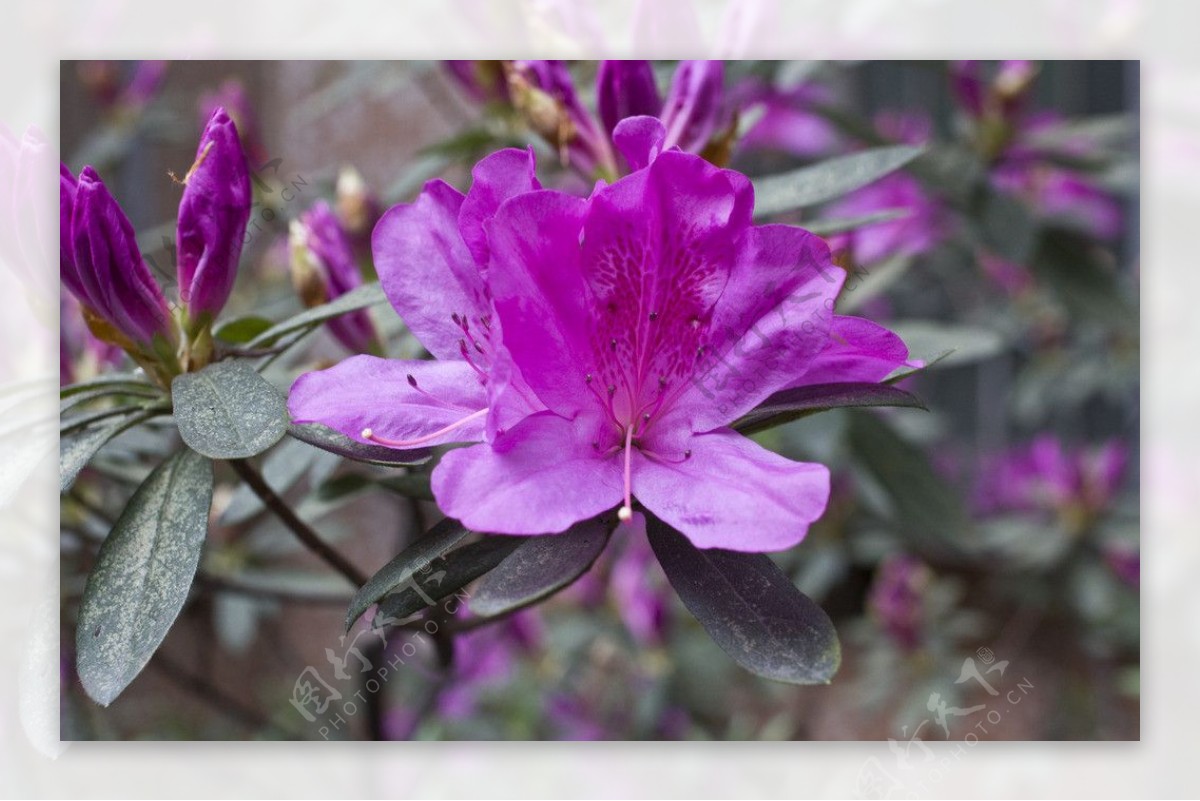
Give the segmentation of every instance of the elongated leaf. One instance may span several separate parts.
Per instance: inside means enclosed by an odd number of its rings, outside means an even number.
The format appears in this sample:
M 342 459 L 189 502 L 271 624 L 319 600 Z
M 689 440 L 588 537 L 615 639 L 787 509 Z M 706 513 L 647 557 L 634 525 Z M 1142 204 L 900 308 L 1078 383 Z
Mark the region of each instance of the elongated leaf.
M 457 521 L 447 518 L 436 525 L 377 572 L 355 595 L 348 610 L 346 621 L 347 631 L 371 605 L 402 585 L 412 585 L 417 574 L 472 533 Z
M 159 388 L 146 384 L 123 383 L 106 387 L 99 387 L 75 393 L 63 398 L 60 403 L 60 415 L 79 405 L 103 398 L 110 397 L 126 397 L 138 399 L 148 399 L 166 397 Z
M 154 386 L 149 383 L 141 373 L 109 373 L 91 380 L 66 386 L 60 389 L 60 398 L 66 398 L 77 394 L 99 389 L 115 388 L 119 391 L 127 388 L 132 391 L 149 390 L 155 390 Z
M 378 445 L 369 445 L 356 441 L 320 424 L 312 423 L 301 424 L 291 423 L 287 432 L 289 436 L 321 449 L 355 461 L 384 466 L 403 466 L 420 464 L 429 460 L 431 453 L 430 449 L 408 450 L 402 451 Z
M 115 418 L 122 418 L 152 409 L 164 412 L 170 410 L 165 402 L 157 403 L 116 406 L 105 409 L 88 411 L 66 417 L 60 418 L 59 435 L 66 435 L 93 425 L 103 420 Z
M 76 639 L 79 678 L 90 697 L 105 706 L 111 703 L 141 671 L 165 637 L 187 598 L 197 567 L 206 531 L 213 486 L 213 467 L 207 459 L 184 448 L 155 469 L 131 499 L 101 548 L 82 597 Z
M 733 425 L 735 429 L 745 433 L 754 433 L 818 412 L 840 407 L 891 407 L 926 408 L 920 400 L 913 395 L 890 385 L 877 383 L 832 383 L 792 388 L 775 393 Z
M 851 218 L 809 221 L 802 226 L 811 232 L 823 237 L 858 229 L 883 222 L 891 221 L 911 216 L 911 209 L 889 209 Z
M 431 487 L 431 473 L 409 473 L 382 479 L 376 482 L 382 487 L 402 496 L 421 500 L 431 501 L 435 500 Z
M 242 344 L 247 343 L 271 328 L 273 323 L 265 318 L 257 316 L 248 316 L 228 321 L 222 324 L 213 331 L 213 337 L 228 344 Z
M 60 439 L 60 491 L 65 492 L 71 487 L 79 473 L 106 443 L 130 428 L 160 414 L 160 410 L 150 409 L 131 416 L 109 421 L 86 428 L 70 436 L 65 436 Z
M 651 546 L 671 584 L 683 602 L 717 644 L 742 667 L 759 676 L 793 684 L 828 684 L 840 665 L 840 644 L 831 620 L 818 605 L 798 590 L 781 570 L 764 554 L 740 553 L 717 549 L 697 549 L 681 534 L 649 515 L 647 529 Z
M 610 521 L 588 520 L 577 524 L 562 534 L 528 537 L 494 569 L 481 579 L 468 603 L 471 611 L 480 616 L 494 616 L 508 613 L 537 603 L 571 584 L 589 569 L 606 546 L 611 532 Z
M 1005 344 L 1003 337 L 996 331 L 978 325 L 945 323 L 923 320 L 901 320 L 889 323 L 888 327 L 902 339 L 908 347 L 912 358 L 924 360 L 930 367 L 935 358 L 941 367 L 951 367 L 974 363 L 995 357 L 1002 352 Z
M 897 435 L 888 424 L 873 414 L 861 413 L 852 415 L 848 435 L 851 449 L 859 461 L 887 492 L 894 505 L 897 531 L 917 552 L 950 560 L 960 553 L 959 544 L 974 536 L 970 519 L 957 494 L 942 477 L 937 474 L 922 451 Z
M 272 344 L 287 334 L 314 327 L 330 319 L 383 302 L 386 299 L 380 286 L 377 281 L 356 288 L 332 301 L 312 308 L 274 325 L 251 339 L 246 346 L 250 348 L 262 348 Z
M 923 152 L 922 148 L 903 145 L 881 147 L 831 159 L 786 173 L 762 178 L 754 182 L 755 196 L 755 218 L 761 218 L 818 204 L 834 199 L 873 182 L 905 165 Z
M 378 620 L 400 621 L 460 590 L 468 584 L 492 570 L 522 544 L 523 537 L 492 535 L 454 550 L 431 563 L 428 570 L 418 574 L 413 583 L 386 597 L 379 604 Z
M 288 413 L 283 395 L 244 361 L 233 359 L 212 364 L 197 372 L 177 376 L 172 383 L 175 420 L 184 441 L 189 447 L 206 456 L 223 459 L 246 458 L 265 451 L 283 437 L 288 428 Z

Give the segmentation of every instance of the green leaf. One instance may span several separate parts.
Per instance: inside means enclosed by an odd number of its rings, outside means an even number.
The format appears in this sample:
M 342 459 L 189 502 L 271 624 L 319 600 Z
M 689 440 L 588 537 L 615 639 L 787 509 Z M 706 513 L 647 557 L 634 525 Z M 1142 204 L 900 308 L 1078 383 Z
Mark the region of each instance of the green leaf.
M 361 615 L 373 604 L 403 584 L 414 586 L 415 576 L 433 561 L 457 545 L 471 533 L 457 521 L 447 518 L 436 525 L 377 572 L 355 595 L 350 604 L 345 622 L 347 631 Z
M 383 488 L 402 496 L 419 500 L 432 501 L 436 500 L 431 489 L 431 473 L 408 473 L 381 479 L 377 482 Z
M 214 338 L 229 344 L 241 345 L 249 342 L 271 328 L 273 323 L 269 320 L 260 316 L 248 316 L 231 320 L 221 324 L 213 332 Z
M 649 514 L 647 529 L 650 544 L 674 590 L 715 642 L 735 661 L 750 672 L 769 679 L 796 684 L 828 684 L 840 665 L 841 655 L 836 629 L 823 610 L 794 586 L 789 578 L 764 554 L 735 552 L 719 549 L 697 549 L 683 535 Z
M 528 538 L 500 535 L 491 535 L 452 551 L 430 564 L 427 570 L 421 572 L 422 577 L 419 584 L 415 581 L 398 592 L 390 594 L 380 602 L 377 621 L 398 622 L 454 593 L 495 568 Z
M 291 423 L 287 432 L 289 436 L 318 448 L 355 461 L 384 466 L 404 466 L 421 464 L 429 460 L 431 453 L 430 449 L 407 450 L 402 451 L 382 446 L 361 443 L 320 424 L 312 423 Z
M 288 413 L 284 396 L 243 360 L 231 359 L 212 364 L 197 372 L 177 376 L 171 384 L 175 419 L 182 439 L 192 449 L 208 457 L 222 459 L 246 458 L 263 452 L 282 438 L 288 427 Z
M 332 301 L 309 309 L 272 326 L 250 340 L 246 346 L 251 349 L 267 347 L 288 334 L 312 328 L 330 319 L 384 302 L 386 298 L 378 282 L 376 281 L 358 287 Z
M 1110 257 L 1087 236 L 1061 228 L 1047 228 L 1042 235 L 1032 259 L 1032 268 L 1036 276 L 1052 287 L 1060 301 L 1074 315 L 1109 323 L 1128 324 L 1136 321 L 1135 311 L 1121 294 Z
M 306 473 L 319 453 L 297 441 L 289 439 L 280 442 L 263 460 L 262 477 L 274 492 L 281 495 L 291 489 Z M 258 495 L 245 483 L 239 485 L 220 517 L 220 524 L 227 526 L 243 523 L 263 511 L 265 507 Z
M 749 434 L 768 429 L 816 412 L 845 407 L 902 407 L 926 409 L 922 402 L 912 394 L 885 384 L 858 382 L 854 383 L 835 383 L 805 386 L 784 390 L 771 395 L 761 404 L 732 425 L 733 429 Z
M 162 413 L 160 409 L 148 409 L 132 416 L 109 421 L 83 429 L 69 436 L 65 436 L 60 439 L 60 491 L 65 492 L 71 487 L 79 473 L 92 459 L 104 445 L 125 431 Z
M 76 636 L 79 677 L 88 695 L 103 706 L 110 704 L 137 676 L 160 645 L 185 602 L 196 571 L 206 531 L 213 486 L 213 471 L 210 461 L 185 448 L 157 467 L 135 493 L 102 546 L 83 593 Z
M 897 532 L 916 550 L 924 555 L 951 560 L 961 554 L 960 544 L 969 544 L 974 538 L 972 523 L 956 491 L 936 472 L 923 452 L 896 434 L 890 426 L 873 413 L 859 413 L 851 415 L 848 431 L 848 439 L 851 450 L 859 461 L 887 493 L 893 504 Z
M 606 546 L 611 532 L 611 523 L 600 518 L 579 523 L 560 534 L 528 537 L 494 569 L 481 579 L 468 603 L 473 614 L 490 617 L 508 613 L 534 604 L 570 585 L 589 569 Z
M 891 145 L 835 158 L 789 172 L 759 179 L 754 182 L 755 196 L 755 218 L 762 218 L 818 204 L 834 199 L 873 182 L 903 166 L 924 152 L 922 148 L 903 145 Z
M 880 211 L 851 218 L 833 219 L 826 220 L 822 219 L 810 221 L 801 226 L 812 233 L 823 237 L 854 230 L 864 227 L 907 217 L 912 213 L 910 209 L 897 208 Z
M 913 359 L 920 359 L 930 363 L 935 360 L 942 367 L 951 367 L 974 363 L 995 357 L 1003 351 L 1005 344 L 1003 337 L 996 331 L 979 326 L 936 322 L 923 320 L 904 320 L 891 323 L 887 326 L 905 342 Z
M 911 256 L 897 255 L 871 266 L 869 270 L 862 266 L 856 266 L 849 273 L 837 301 L 837 311 L 841 314 L 848 314 L 885 292 L 905 274 L 914 261 Z
M 89 381 L 68 385 L 60 389 L 60 398 L 64 399 L 78 394 L 92 392 L 98 390 L 111 390 L 115 392 L 128 392 L 132 394 L 140 392 L 150 392 L 159 393 L 158 389 L 148 382 L 143 374 L 137 373 L 109 373 Z
M 126 417 L 143 411 L 152 410 L 163 412 L 169 411 L 170 406 L 164 402 L 152 402 L 145 404 L 115 406 L 108 408 L 83 412 L 70 416 L 60 417 L 60 435 L 67 435 L 76 431 L 86 428 L 106 419 Z

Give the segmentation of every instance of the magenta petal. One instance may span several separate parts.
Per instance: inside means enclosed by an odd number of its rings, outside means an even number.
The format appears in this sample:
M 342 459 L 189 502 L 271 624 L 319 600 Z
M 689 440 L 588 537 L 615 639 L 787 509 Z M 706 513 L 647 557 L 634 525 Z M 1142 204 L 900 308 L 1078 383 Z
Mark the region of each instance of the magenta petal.
M 484 444 L 447 453 L 432 475 L 432 489 L 441 510 L 473 530 L 502 534 L 533 535 L 562 532 L 578 521 L 592 517 L 618 505 L 622 496 L 622 481 L 618 459 L 599 459 L 585 434 L 571 421 L 546 412 L 527 418 L 492 445 Z
M 849 382 L 879 382 L 901 366 L 918 366 L 909 362 L 907 346 L 896 334 L 868 320 L 846 316 L 833 316 L 830 342 L 816 357 L 800 380 L 788 386 L 796 386 Z
M 829 342 L 833 303 L 844 281 L 845 272 L 832 266 L 828 248 L 821 239 L 800 228 L 780 225 L 754 227 L 746 237 L 732 278 L 712 318 L 712 348 L 678 406 L 680 413 L 689 417 L 693 431 L 701 432 L 728 424 L 778 390 L 794 385 Z
M 601 120 L 606 131 L 611 135 L 623 119 L 644 115 L 656 115 L 660 112 L 662 104 L 658 91 L 652 64 L 647 60 L 605 60 L 600 63 L 597 78 L 597 104 Z
M 703 149 L 724 119 L 724 66 L 722 61 L 680 61 L 663 106 L 662 118 L 666 126 L 666 147 L 677 146 L 684 151 L 697 152 Z
M 752 552 L 775 551 L 789 548 L 803 539 L 810 524 L 823 514 L 829 497 L 829 472 L 823 465 L 794 462 L 767 450 L 732 430 L 724 429 L 688 438 L 689 458 L 681 459 L 679 454 L 662 454 L 656 459 L 635 453 L 632 482 L 634 496 L 651 512 L 686 536 L 697 547 Z
M 473 370 L 465 362 L 399 361 L 358 354 L 328 369 L 301 375 L 290 389 L 288 404 L 293 421 L 299 423 L 320 423 L 360 442 L 389 443 L 363 439 L 363 430 L 369 428 L 378 437 L 394 441 L 424 437 L 450 426 L 487 406 L 485 391 Z M 484 420 L 480 417 L 411 448 L 415 449 L 445 443 L 478 441 L 483 438 Z
M 477 318 L 488 315 L 483 279 L 458 229 L 458 218 L 465 196 L 438 179 L 428 183 L 414 203 L 395 206 L 382 216 L 372 235 L 372 250 L 382 286 L 390 302 L 419 341 L 438 359 L 460 359 L 460 343 L 464 333 L 451 317 L 457 315 Z
M 461 235 L 477 264 L 483 267 L 488 264 L 489 252 L 484 225 L 496 212 L 501 204 L 509 198 L 522 193 L 538 190 L 541 186 L 536 177 L 536 163 L 533 148 L 525 150 L 512 148 L 499 151 L 484 158 L 472 169 L 473 183 L 459 211 L 458 224 Z
M 613 135 L 614 144 L 628 163 L 631 170 L 639 170 L 649 165 L 663 149 L 666 132 L 662 122 L 654 117 L 638 116 L 625 119 L 616 126 Z

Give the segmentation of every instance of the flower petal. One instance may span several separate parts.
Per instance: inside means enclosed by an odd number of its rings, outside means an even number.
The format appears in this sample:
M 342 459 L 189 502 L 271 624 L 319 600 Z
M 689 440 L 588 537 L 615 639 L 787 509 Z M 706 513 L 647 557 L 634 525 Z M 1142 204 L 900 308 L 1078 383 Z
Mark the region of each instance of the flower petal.
M 665 137 L 665 129 L 661 121 L 654 117 L 639 116 L 625 119 L 617 125 L 613 135 L 614 144 L 624 157 L 632 170 L 640 170 L 654 160 L 662 150 Z
M 823 465 L 794 462 L 767 450 L 732 430 L 725 429 L 692 436 L 687 441 L 691 456 L 672 464 L 678 454 L 662 454 L 656 459 L 636 451 L 632 468 L 632 490 L 637 499 L 659 518 L 681 532 L 697 547 L 752 552 L 776 551 L 789 548 L 804 538 L 810 524 L 823 514 L 829 497 L 829 472 Z
M 600 117 L 606 132 L 612 135 L 620 122 L 626 118 L 644 115 L 654 116 L 660 112 L 662 104 L 658 91 L 651 62 L 642 60 L 605 60 L 600 63 L 597 78 L 597 104 Z
M 475 261 L 482 269 L 486 269 L 489 259 L 489 251 L 484 226 L 505 200 L 518 194 L 538 190 L 541 186 L 536 177 L 536 163 L 533 147 L 523 150 L 509 148 L 493 153 L 480 161 L 472 170 L 473 183 L 459 211 L 458 222 L 460 233 Z
M 451 320 L 454 314 L 477 319 L 487 314 L 488 309 L 483 279 L 458 229 L 458 219 L 464 196 L 443 181 L 435 180 L 426 184 L 422 193 L 413 203 L 397 205 L 384 214 L 372 234 L 372 251 L 383 288 L 390 302 L 419 341 L 438 359 L 459 360 L 462 329 Z
M 920 365 L 909 361 L 907 347 L 897 335 L 883 327 L 864 319 L 846 316 L 833 316 L 831 331 L 831 339 L 824 349 L 816 356 L 800 380 L 788 386 L 796 386 L 850 382 L 879 382 L 899 367 Z
M 464 362 L 405 361 L 358 355 L 345 360 L 331 368 L 301 375 L 290 389 L 288 404 L 293 421 L 320 423 L 360 442 L 375 444 L 388 444 L 363 438 L 363 430 L 369 428 L 377 437 L 394 441 L 426 437 L 487 407 L 485 391 L 473 370 Z M 483 415 L 410 449 L 448 443 L 478 441 L 483 438 Z
M 530 535 L 562 532 L 575 523 L 601 513 L 617 505 L 623 496 L 619 461 L 613 457 L 603 458 L 590 446 L 590 439 L 575 423 L 546 411 L 528 418 L 491 445 L 483 444 L 447 453 L 432 475 L 432 490 L 442 511 L 474 530 L 492 533 Z

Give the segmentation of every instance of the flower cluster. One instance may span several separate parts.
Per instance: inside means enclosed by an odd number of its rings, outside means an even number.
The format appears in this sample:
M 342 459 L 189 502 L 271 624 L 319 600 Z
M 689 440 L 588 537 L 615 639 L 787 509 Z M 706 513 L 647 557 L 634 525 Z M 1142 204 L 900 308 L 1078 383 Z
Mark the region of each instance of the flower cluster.
M 528 535 L 553 533 L 618 506 L 621 520 L 634 521 L 633 498 L 700 546 L 762 552 L 791 547 L 823 512 L 829 493 L 829 473 L 823 465 L 792 462 L 759 446 L 729 427 L 774 392 L 803 385 L 844 381 L 878 381 L 907 361 L 907 350 L 893 334 L 865 320 L 834 315 L 833 306 L 845 274 L 832 265 L 826 243 L 798 227 L 752 224 L 753 190 L 745 177 L 675 148 L 665 149 L 667 128 L 656 118 L 635 115 L 617 124 L 612 139 L 635 171 L 583 198 L 539 188 L 532 153 L 506 149 L 479 162 L 467 196 L 440 181 L 429 182 L 416 202 L 391 208 L 376 227 L 373 242 L 376 265 L 389 300 L 436 361 L 392 361 L 361 355 L 296 380 L 289 403 L 294 420 L 321 423 L 361 441 L 405 449 L 455 442 L 480 443 L 446 453 L 433 473 L 433 490 L 442 511 L 478 531 Z

